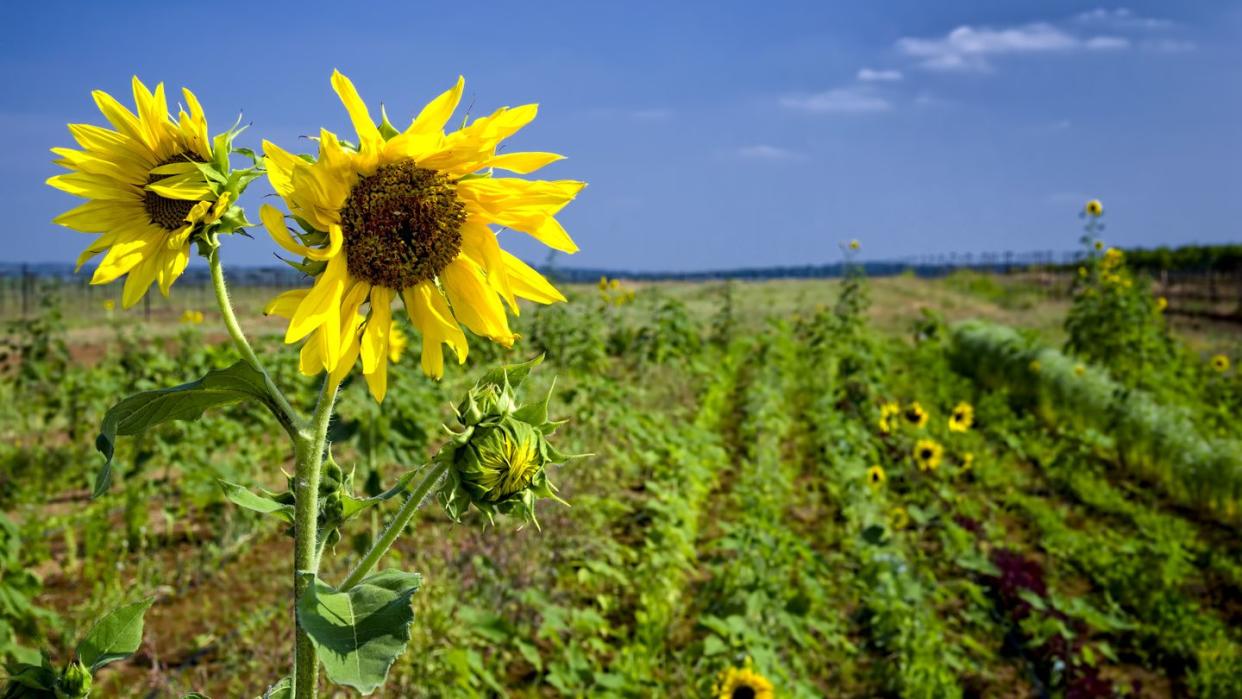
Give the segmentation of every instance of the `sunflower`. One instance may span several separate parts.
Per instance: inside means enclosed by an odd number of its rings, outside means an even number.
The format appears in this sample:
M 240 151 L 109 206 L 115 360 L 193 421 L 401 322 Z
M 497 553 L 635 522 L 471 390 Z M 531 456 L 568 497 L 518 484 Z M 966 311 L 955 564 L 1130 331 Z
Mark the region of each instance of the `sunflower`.
M 961 457 L 961 471 L 967 471 L 971 470 L 973 466 L 974 456 L 972 452 L 965 452 Z
M 894 529 L 901 530 L 909 526 L 910 522 L 910 518 L 908 513 L 904 507 L 898 506 L 891 509 L 889 513 L 890 523 Z
M 922 407 L 918 401 L 912 401 L 904 410 L 902 414 L 906 422 L 917 428 L 921 428 L 928 422 L 928 414 Z
M 1211 358 L 1211 367 L 1221 374 L 1228 371 L 1230 367 L 1230 360 L 1225 354 L 1217 354 Z
M 1082 377 L 1086 371 L 1086 367 L 1082 364 L 1076 364 L 1073 370 L 1077 377 Z
M 501 109 L 446 135 L 443 128 L 457 107 L 465 85 L 463 80 L 425 106 L 404 131 L 398 131 L 385 117 L 377 127 L 350 80 L 335 71 L 330 82 L 348 112 L 359 140 L 355 148 L 324 129 L 320 134 L 318 158 L 310 162 L 265 141 L 263 145 L 269 179 L 303 232 L 294 234 L 279 211 L 268 204 L 261 209 L 262 222 L 279 245 L 305 260 L 294 265 L 314 276 L 313 288 L 285 293 L 275 301 L 290 312 L 286 343 L 309 339 L 303 348 L 302 372 L 349 370 L 358 357 L 374 398 L 381 401 L 387 389 L 386 358 L 393 301 L 399 298 L 422 337 L 422 370 L 436 379 L 443 375 L 443 343 L 464 363 L 468 344 L 459 322 L 474 333 L 509 348 L 517 337 L 510 329 L 504 305 L 517 314 L 519 297 L 543 304 L 566 299 L 536 271 L 500 247 L 492 223 L 525 233 L 554 249 L 572 254 L 578 248 L 554 217 L 586 184 L 574 180 L 546 181 L 492 176 L 494 169 L 526 174 L 562 158 L 552 153 L 520 152 L 496 155 L 498 144 L 535 118 L 537 105 Z M 365 304 L 362 323 L 354 321 Z
M 1100 240 L 1096 240 L 1093 244 L 1094 250 L 1098 252 L 1104 250 L 1104 243 Z
M 973 408 L 968 402 L 959 402 L 952 412 L 948 422 L 948 427 L 951 432 L 967 432 L 973 423 Z
M 152 92 L 135 76 L 131 83 L 137 111 L 136 115 L 103 90 L 91 93 L 97 106 L 115 130 L 88 124 L 69 124 L 70 132 L 82 149 L 52 148 L 58 158 L 55 163 L 74 172 L 49 177 L 48 185 L 89 201 L 56 217 L 53 222 L 81 232 L 101 234 L 77 257 L 77 269 L 98 254 L 106 253 L 93 273 L 90 284 L 106 284 L 127 275 L 122 294 L 122 307 L 132 307 L 155 282 L 164 296 L 188 264 L 191 239 L 205 229 L 212 228 L 228 213 L 231 231 L 244 225 L 244 213 L 230 205 L 249 181 L 229 178 L 227 159 L 232 131 L 213 143 L 209 138 L 204 113 L 194 94 L 185 88 L 182 93 L 189 111 L 180 110 L 176 122 L 170 117 L 162 82 Z
M 860 242 L 856 239 L 852 239 L 848 245 L 849 249 L 853 251 L 858 251 L 861 246 Z
M 896 426 L 893 422 L 893 418 L 901 414 L 901 409 L 899 404 L 895 402 L 886 402 L 881 406 L 878 424 L 880 431 L 886 434 L 891 433 Z
M 204 321 L 205 317 L 202 311 L 186 309 L 180 317 L 180 323 L 188 325 L 201 325 Z
M 938 466 L 941 460 L 943 453 L 943 447 L 935 441 L 930 439 L 919 439 L 916 444 L 913 451 L 913 456 L 918 466 L 921 471 L 935 470 Z
M 1102 202 L 1097 199 L 1092 199 L 1085 204 L 1084 211 L 1088 216 L 1095 217 L 1101 216 L 1103 212 Z
M 1159 296 L 1156 300 L 1156 308 L 1158 312 L 1164 312 L 1168 307 L 1168 299 L 1164 296 Z
M 866 471 L 866 483 L 874 490 L 878 490 L 883 487 L 887 479 L 885 470 L 880 465 L 873 465 Z
M 714 690 L 714 696 L 718 699 L 773 699 L 775 695 L 773 684 L 766 678 L 754 670 L 749 660 L 742 668 L 732 667 L 728 668 L 719 674 Z

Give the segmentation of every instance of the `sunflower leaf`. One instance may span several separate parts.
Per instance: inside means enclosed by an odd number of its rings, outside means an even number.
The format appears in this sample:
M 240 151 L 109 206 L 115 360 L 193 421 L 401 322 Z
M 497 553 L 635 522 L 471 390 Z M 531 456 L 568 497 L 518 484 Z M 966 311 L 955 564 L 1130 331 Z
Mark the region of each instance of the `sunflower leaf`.
M 145 614 L 154 601 L 154 596 L 141 601 L 114 609 L 98 621 L 95 625 L 79 643 L 77 649 L 77 654 L 80 661 L 93 672 L 111 662 L 125 658 L 137 651 L 141 644 Z
M 205 410 L 251 399 L 258 400 L 274 410 L 261 373 L 242 360 L 225 369 L 211 371 L 201 379 L 174 387 L 143 392 L 127 397 L 109 409 L 102 420 L 99 434 L 96 439 L 96 448 L 105 456 L 105 463 L 97 477 L 92 497 L 101 497 L 110 488 L 116 439 L 118 435 L 135 435 L 168 421 L 192 421 L 198 419 Z
M 421 584 L 421 575 L 394 570 L 387 570 L 371 576 L 346 592 L 339 591 L 308 573 L 301 574 L 308 578 L 306 590 L 297 606 L 297 619 L 318 650 L 328 678 L 335 683 L 351 687 L 367 695 L 382 685 L 392 664 L 406 650 L 413 614 L 410 600 Z

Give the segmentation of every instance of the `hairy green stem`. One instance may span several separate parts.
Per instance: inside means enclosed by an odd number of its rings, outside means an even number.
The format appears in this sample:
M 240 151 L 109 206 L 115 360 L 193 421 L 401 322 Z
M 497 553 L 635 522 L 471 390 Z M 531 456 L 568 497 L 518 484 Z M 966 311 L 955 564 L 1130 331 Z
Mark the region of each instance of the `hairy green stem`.
M 289 434 L 295 438 L 301 427 L 301 421 L 282 392 L 278 389 L 258 358 L 243 332 L 234 312 L 229 296 L 219 256 L 219 246 L 213 238 L 208 261 L 217 302 L 224 322 L 229 334 L 244 360 L 262 374 L 266 391 L 271 399 L 269 406 L 277 419 Z
M 296 451 L 296 467 L 294 481 L 295 503 L 294 523 L 295 541 L 294 570 L 295 609 L 318 572 L 320 550 L 318 541 L 319 489 L 328 428 L 339 385 L 326 375 L 313 416 L 310 433 L 299 433 Z M 314 699 L 317 693 L 318 677 L 318 658 L 314 645 L 297 620 L 295 611 L 294 699 Z
M 429 492 L 444 475 L 447 469 L 447 464 L 436 463 L 415 489 L 411 492 L 393 520 L 368 552 L 340 586 L 339 590 L 346 591 L 358 585 L 373 568 L 392 545 L 412 518 L 421 507 Z

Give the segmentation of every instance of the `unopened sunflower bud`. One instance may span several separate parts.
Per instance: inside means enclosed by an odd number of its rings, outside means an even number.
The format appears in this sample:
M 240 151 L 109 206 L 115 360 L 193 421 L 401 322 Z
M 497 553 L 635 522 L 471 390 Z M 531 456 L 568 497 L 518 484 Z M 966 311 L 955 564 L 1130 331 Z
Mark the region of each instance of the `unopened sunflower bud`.
M 54 689 L 54 693 L 57 699 L 82 699 L 88 696 L 92 689 L 92 677 L 89 669 L 79 661 L 74 661 L 68 665 L 57 680 Z
M 523 519 L 536 523 L 534 507 L 539 498 L 550 498 L 562 502 L 555 494 L 556 488 L 547 480 L 546 468 L 549 464 L 562 463 L 569 459 L 546 440 L 559 423 L 548 421 L 547 406 L 550 393 L 538 402 L 519 405 L 516 389 L 539 359 L 525 364 L 505 368 L 500 373 L 490 372 L 473 387 L 457 409 L 461 428 L 436 456 L 436 461 L 447 466 L 447 476 L 439 493 L 440 502 L 450 516 L 457 521 L 473 505 L 492 519 L 495 513 L 518 513 Z

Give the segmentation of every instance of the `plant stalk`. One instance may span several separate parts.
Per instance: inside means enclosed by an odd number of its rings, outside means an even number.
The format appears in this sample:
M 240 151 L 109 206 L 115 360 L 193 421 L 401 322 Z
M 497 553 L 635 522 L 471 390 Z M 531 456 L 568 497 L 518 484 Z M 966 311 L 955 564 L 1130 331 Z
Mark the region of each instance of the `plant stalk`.
M 338 588 L 342 593 L 358 585 L 370 572 L 392 545 L 412 518 L 421 507 L 432 488 L 440 481 L 447 469 L 447 465 L 437 462 L 418 485 L 409 495 L 391 523 L 356 567 Z
M 318 686 L 318 661 L 316 648 L 296 617 L 296 609 L 306 590 L 318 573 L 319 555 L 318 537 L 319 489 L 328 428 L 339 385 L 326 375 L 313 416 L 310 434 L 300 433 L 297 440 L 295 476 L 294 480 L 295 498 L 294 528 L 295 536 L 294 572 L 295 634 L 294 671 L 294 699 L 315 699 Z
M 246 362 L 262 374 L 266 391 L 272 400 L 269 405 L 277 419 L 290 435 L 295 438 L 302 426 L 301 421 L 282 392 L 278 389 L 246 338 L 234 312 L 228 292 L 219 255 L 219 246 L 217 241 L 213 239 L 208 261 L 217 302 L 225 325 L 233 342 Z

